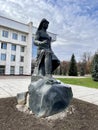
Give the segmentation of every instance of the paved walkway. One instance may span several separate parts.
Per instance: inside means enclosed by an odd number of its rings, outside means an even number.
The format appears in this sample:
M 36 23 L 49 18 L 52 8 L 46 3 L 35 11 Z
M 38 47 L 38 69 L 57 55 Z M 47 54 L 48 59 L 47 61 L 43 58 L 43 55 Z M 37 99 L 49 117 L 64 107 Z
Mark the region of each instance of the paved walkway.
M 0 77 L 0 98 L 3 98 L 15 96 L 18 94 L 16 93 L 24 92 L 28 90 L 28 85 L 30 84 L 30 80 L 31 80 L 30 76 L 27 76 L 23 77 L 19 76 L 20 77 Z M 68 85 L 71 86 L 73 93 L 73 97 L 78 99 L 92 103 L 98 105 L 98 89 L 94 89 L 81 86 L 72 85 Z

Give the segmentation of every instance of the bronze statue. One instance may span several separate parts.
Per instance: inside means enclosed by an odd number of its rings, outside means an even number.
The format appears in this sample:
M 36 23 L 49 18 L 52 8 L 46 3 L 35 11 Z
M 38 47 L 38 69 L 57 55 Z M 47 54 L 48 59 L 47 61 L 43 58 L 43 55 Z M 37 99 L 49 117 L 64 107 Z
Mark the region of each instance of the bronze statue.
M 52 40 L 48 33 L 47 34 L 47 30 L 49 23 L 46 19 L 42 19 L 42 21 L 40 23 L 35 36 L 34 44 L 37 46 L 38 46 L 37 55 L 37 65 L 35 70 L 37 71 L 33 72 L 38 75 L 45 76 L 50 76 L 50 77 L 52 76 L 52 72 L 57 68 L 60 63 L 60 62 L 56 56 L 54 54 L 51 48 L 51 40 Z
M 63 110 L 68 106 L 73 96 L 71 88 L 72 87 L 66 86 L 54 78 L 52 76 L 52 72 L 57 68 L 60 63 L 60 62 L 56 56 L 54 54 L 51 48 L 51 38 L 47 32 L 46 30 L 47 30 L 49 22 L 45 19 L 43 19 L 40 24 L 36 33 L 34 44 L 38 46 L 37 59 L 37 63 L 33 74 L 31 77 L 31 82 L 29 86 L 28 87 L 28 91 L 23 93 L 19 93 L 17 96 L 18 105 L 17 108 L 22 108 L 23 110 L 32 112 L 33 113 L 37 116 L 40 117 L 46 117 L 62 111 Z

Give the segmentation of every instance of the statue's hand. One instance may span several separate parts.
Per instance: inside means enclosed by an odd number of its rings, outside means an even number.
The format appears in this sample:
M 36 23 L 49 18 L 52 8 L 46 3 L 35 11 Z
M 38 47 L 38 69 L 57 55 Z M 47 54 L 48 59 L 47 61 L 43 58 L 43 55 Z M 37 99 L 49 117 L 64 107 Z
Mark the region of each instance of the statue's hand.
M 47 40 L 45 40 L 40 43 L 42 44 L 46 44 L 47 42 Z

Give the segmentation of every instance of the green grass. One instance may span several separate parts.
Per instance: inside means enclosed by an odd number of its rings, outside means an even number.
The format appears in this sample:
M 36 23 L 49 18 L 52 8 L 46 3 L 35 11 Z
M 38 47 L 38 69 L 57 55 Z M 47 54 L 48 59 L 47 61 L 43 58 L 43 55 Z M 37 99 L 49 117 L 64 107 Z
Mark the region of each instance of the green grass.
M 83 86 L 93 88 L 97 88 L 98 90 L 98 82 L 92 80 L 92 78 L 56 78 L 59 80 L 63 82 L 63 83 L 70 84 Z

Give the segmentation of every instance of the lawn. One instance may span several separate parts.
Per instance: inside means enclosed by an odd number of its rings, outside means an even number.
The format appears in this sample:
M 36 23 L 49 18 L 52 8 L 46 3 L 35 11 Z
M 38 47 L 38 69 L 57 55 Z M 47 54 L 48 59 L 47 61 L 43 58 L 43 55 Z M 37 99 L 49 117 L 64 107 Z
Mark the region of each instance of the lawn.
M 70 84 L 83 86 L 93 88 L 97 88 L 98 90 L 98 82 L 92 80 L 92 78 L 88 77 L 90 78 L 56 78 L 59 80 L 63 82 L 63 83 Z

